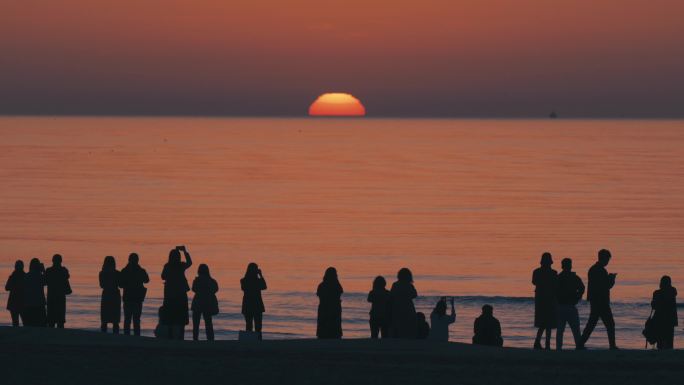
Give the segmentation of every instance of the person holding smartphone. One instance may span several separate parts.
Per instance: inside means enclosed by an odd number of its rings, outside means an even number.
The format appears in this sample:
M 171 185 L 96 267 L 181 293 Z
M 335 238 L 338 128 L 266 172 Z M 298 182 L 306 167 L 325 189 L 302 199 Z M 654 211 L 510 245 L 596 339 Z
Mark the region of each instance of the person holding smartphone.
M 609 274 L 606 269 L 612 257 L 610 251 L 606 249 L 601 249 L 598 254 L 598 260 L 590 269 L 588 273 L 588 291 L 587 298 L 590 303 L 590 315 L 582 335 L 582 346 L 585 345 L 600 318 L 604 324 L 608 335 L 609 346 L 612 351 L 617 349 L 615 333 L 615 323 L 610 304 L 610 290 L 614 287 L 617 274 Z
M 267 289 L 266 282 L 258 265 L 252 262 L 248 264 L 244 277 L 240 281 L 241 289 L 243 292 L 242 309 L 242 313 L 245 319 L 246 327 L 246 331 L 255 331 L 260 334 L 262 330 L 262 321 L 265 308 L 261 292 Z
M 454 299 L 452 296 L 449 300 L 451 307 L 451 311 L 450 315 L 447 315 L 447 297 L 442 297 L 437 303 L 430 316 L 431 322 L 431 327 L 429 335 L 429 340 L 440 341 L 449 341 L 449 325 L 454 323 L 456 320 L 456 315 L 454 303 Z
M 192 265 L 192 260 L 190 254 L 185 246 L 178 246 L 169 252 L 169 258 L 162 271 L 161 277 L 164 282 L 164 297 L 163 301 L 164 315 L 169 327 L 170 338 L 181 340 L 184 338 L 184 327 L 189 324 L 188 292 L 191 290 L 184 272 Z M 185 262 L 181 262 L 181 252 L 184 254 Z

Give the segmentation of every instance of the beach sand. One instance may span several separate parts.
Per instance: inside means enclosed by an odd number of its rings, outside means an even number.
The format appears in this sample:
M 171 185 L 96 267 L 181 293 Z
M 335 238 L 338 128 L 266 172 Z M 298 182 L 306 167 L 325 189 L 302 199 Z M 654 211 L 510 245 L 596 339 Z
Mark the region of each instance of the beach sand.
M 551 352 L 509 348 L 488 348 L 455 343 L 392 340 L 376 341 L 362 339 L 334 341 L 304 340 L 287 340 L 252 342 L 224 341 L 211 342 L 163 341 L 141 337 L 107 335 L 89 331 L 18 328 L 2 327 L 0 331 L 0 344 L 2 384 L 14 385 L 49 384 L 376 384 L 384 383 L 399 384 L 445 383 L 456 384 L 667 384 L 680 383 L 684 377 L 684 351 L 665 352 L 630 350 L 613 351 Z

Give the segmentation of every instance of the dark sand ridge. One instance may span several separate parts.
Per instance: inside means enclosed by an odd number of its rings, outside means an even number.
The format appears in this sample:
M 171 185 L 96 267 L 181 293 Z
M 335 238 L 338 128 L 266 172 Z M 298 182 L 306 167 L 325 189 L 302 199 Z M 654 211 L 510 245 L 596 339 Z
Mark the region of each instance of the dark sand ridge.
M 363 340 L 322 341 L 318 340 L 286 340 L 245 343 L 236 341 L 194 342 L 164 341 L 141 337 L 117 336 L 77 330 L 38 329 L 2 327 L 0 331 L 0 364 L 2 384 L 199 384 L 423 384 L 434 383 L 469 384 L 677 384 L 684 378 L 684 351 L 665 352 L 629 350 L 616 351 L 550 352 L 508 348 L 499 349 L 454 343 L 433 343 L 426 341 L 387 340 L 383 341 Z

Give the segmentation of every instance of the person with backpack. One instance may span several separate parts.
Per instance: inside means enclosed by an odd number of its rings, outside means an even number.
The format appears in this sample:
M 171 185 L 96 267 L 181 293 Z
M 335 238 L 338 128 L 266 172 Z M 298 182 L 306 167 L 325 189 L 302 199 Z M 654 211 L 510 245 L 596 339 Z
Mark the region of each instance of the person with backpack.
M 561 261 L 562 271 L 558 276 L 557 283 L 557 302 L 558 324 L 556 338 L 556 350 L 562 350 L 563 342 L 563 336 L 566 324 L 569 324 L 571 330 L 574 338 L 576 350 L 584 350 L 579 325 L 579 314 L 576 305 L 582 298 L 585 291 L 585 286 L 580 277 L 575 274 L 572 270 L 572 259 L 566 258 Z
M 659 350 L 668 350 L 673 349 L 674 331 L 675 327 L 678 326 L 677 305 L 676 299 L 677 295 L 677 290 L 672 285 L 670 276 L 663 276 L 660 281 L 660 288 L 653 293 L 651 305 L 653 312 L 652 323 L 656 345 Z

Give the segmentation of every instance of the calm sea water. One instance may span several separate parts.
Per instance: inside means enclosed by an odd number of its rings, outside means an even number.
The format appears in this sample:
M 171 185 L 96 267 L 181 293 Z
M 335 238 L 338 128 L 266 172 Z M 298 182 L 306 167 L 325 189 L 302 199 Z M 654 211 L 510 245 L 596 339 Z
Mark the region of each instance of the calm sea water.
M 554 254 L 556 261 L 571 256 L 583 278 L 600 248 L 609 248 L 615 256 L 608 270 L 618 273 L 618 283 L 613 291 L 620 346 L 643 347 L 640 331 L 649 312 L 648 301 L 661 275 L 670 273 L 676 286 L 684 277 L 684 121 L 609 120 L 231 119 L 129 118 L 0 118 L 0 273 L 6 278 L 15 260 L 38 257 L 47 262 L 53 253 L 63 253 L 76 292 L 68 300 L 67 326 L 97 329 L 99 324 L 99 293 L 97 275 L 105 255 L 115 255 L 121 268 L 129 252 L 136 251 L 152 277 L 143 326 L 148 334 L 155 325 L 162 287 L 159 273 L 171 247 L 185 243 L 197 263 L 208 263 L 220 286 L 221 313 L 216 322 L 219 338 L 233 338 L 243 325 L 239 309 L 241 295 L 238 282 L 250 260 L 260 264 L 267 280 L 265 327 L 267 338 L 312 337 L 315 333 L 316 287 L 326 266 L 337 266 L 344 289 L 343 312 L 345 337 L 368 336 L 366 294 L 375 275 L 384 275 L 390 283 L 399 267 L 412 268 L 420 295 L 416 307 L 428 315 L 439 295 L 457 296 L 458 321 L 451 329 L 452 341 L 470 341 L 473 321 L 483 303 L 491 303 L 502 322 L 507 345 L 529 347 L 534 333 L 531 274 L 544 250 Z M 599 327 L 590 346 L 606 345 L 605 332 Z M 583 323 L 589 306 L 581 305 Z M 7 324 L 9 313 L 0 319 Z

